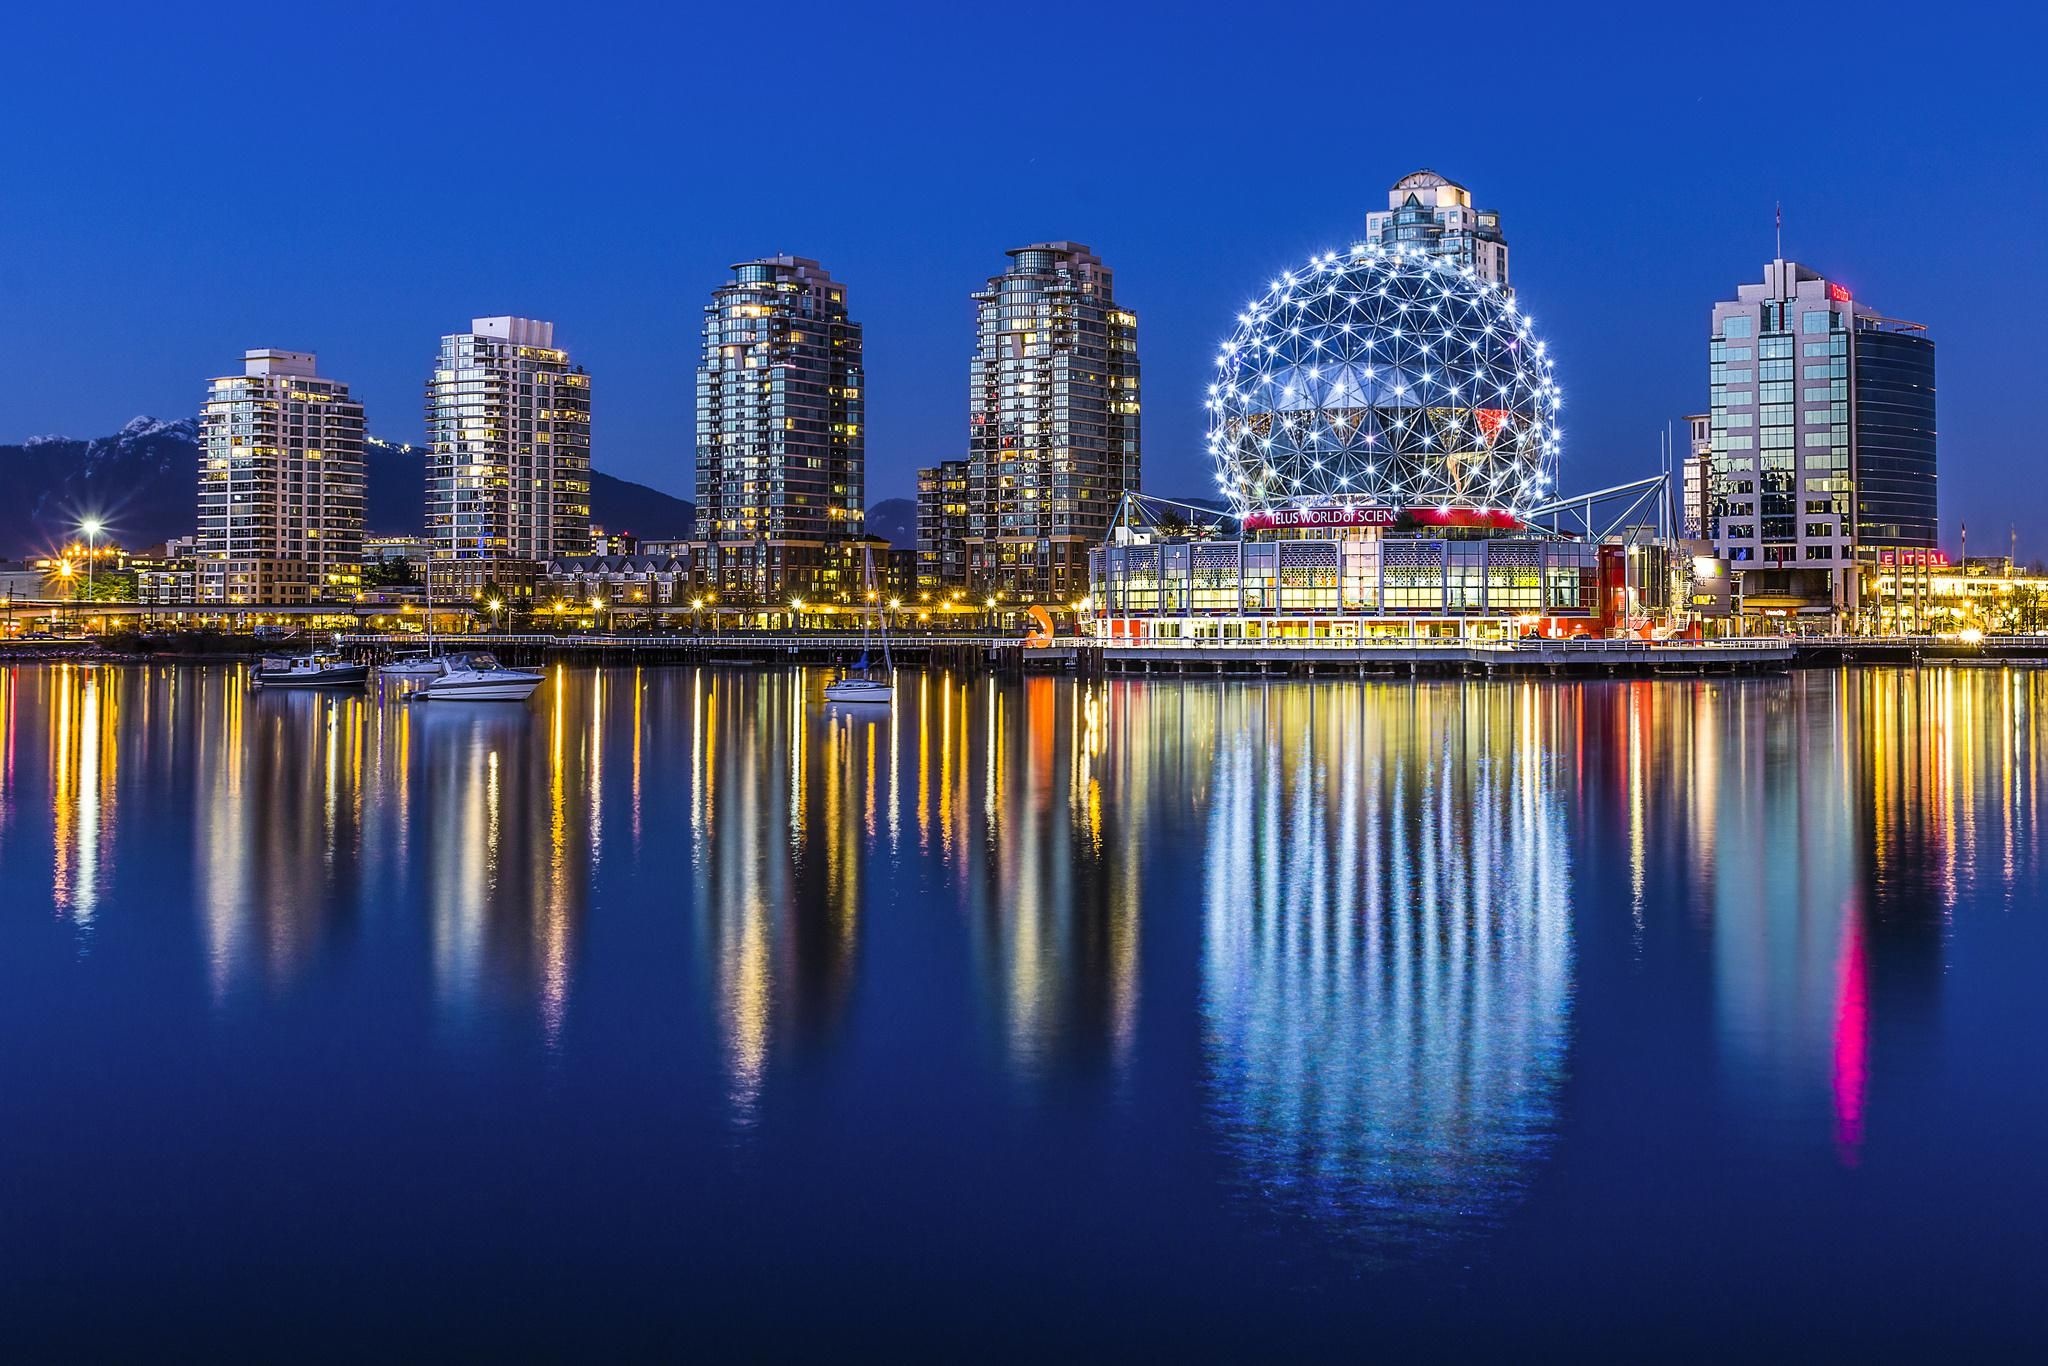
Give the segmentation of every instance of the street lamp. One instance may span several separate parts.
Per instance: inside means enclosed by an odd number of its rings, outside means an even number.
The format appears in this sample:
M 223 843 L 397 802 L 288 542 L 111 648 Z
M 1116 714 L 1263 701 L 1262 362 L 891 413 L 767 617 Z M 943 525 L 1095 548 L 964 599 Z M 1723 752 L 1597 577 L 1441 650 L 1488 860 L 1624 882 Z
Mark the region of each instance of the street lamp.
M 497 627 L 498 615 L 504 604 L 500 598 L 492 597 L 486 605 L 491 615 L 493 632 Z
M 103 524 L 98 518 L 87 518 L 80 523 L 80 530 L 87 541 L 87 558 L 88 602 L 93 598 L 94 562 L 97 539 L 103 528 Z

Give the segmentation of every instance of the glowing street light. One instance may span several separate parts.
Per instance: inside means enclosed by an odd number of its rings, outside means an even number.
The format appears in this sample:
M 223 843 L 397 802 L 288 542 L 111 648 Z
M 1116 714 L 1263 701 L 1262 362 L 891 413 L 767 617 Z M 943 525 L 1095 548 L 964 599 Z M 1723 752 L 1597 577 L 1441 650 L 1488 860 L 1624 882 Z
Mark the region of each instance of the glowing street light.
M 87 545 L 87 595 L 89 602 L 93 596 L 94 563 L 97 539 L 103 528 L 103 523 L 97 518 L 87 518 L 80 523 L 79 529 L 86 539 Z

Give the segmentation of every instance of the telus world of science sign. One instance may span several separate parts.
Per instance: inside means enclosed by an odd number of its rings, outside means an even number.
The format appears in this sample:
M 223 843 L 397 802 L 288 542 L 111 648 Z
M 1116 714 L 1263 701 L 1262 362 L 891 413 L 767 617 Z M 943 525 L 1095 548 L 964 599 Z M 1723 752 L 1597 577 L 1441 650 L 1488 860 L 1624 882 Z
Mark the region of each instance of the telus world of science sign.
M 1241 524 L 1246 531 L 1271 529 L 1372 527 L 1388 527 L 1396 525 L 1401 514 L 1398 508 L 1382 506 L 1324 506 L 1320 507 L 1284 507 L 1245 513 Z

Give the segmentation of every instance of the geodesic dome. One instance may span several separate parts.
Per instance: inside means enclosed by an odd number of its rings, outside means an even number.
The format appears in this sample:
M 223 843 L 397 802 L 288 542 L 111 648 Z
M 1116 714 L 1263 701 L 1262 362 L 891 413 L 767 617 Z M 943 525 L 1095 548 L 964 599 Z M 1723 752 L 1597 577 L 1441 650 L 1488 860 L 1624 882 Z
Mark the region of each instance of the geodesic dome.
M 1426 253 L 1358 245 L 1347 254 L 1328 253 L 1275 280 L 1265 296 L 1239 314 L 1237 329 L 1222 347 L 1208 395 L 1209 447 L 1222 491 L 1249 525 L 1286 508 L 1397 508 L 1426 520 L 1487 522 L 1517 519 L 1551 494 L 1561 440 L 1556 418 L 1561 396 L 1547 350 L 1507 291 Z

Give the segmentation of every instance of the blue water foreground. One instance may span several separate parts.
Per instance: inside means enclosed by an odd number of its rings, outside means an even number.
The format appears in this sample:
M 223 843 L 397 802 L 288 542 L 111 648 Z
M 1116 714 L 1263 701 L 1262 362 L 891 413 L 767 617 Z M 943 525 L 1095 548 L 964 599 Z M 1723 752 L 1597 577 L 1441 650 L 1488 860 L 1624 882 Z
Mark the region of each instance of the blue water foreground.
M 1461 682 L 999 679 L 899 671 L 893 708 L 829 709 L 817 670 L 556 668 L 530 705 L 417 705 L 369 694 L 250 694 L 234 666 L 0 667 L 0 1355 L 7 1359 L 636 1356 L 1011 1359 L 1533 1356 L 1980 1358 L 2048 1349 L 2048 1092 L 2047 669 L 1860 668 L 1751 679 Z

